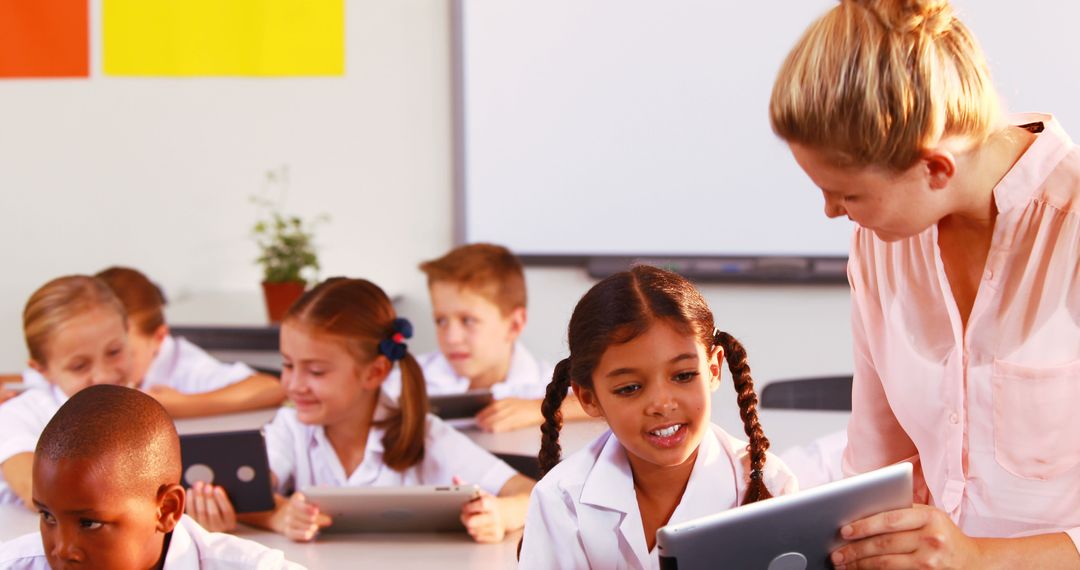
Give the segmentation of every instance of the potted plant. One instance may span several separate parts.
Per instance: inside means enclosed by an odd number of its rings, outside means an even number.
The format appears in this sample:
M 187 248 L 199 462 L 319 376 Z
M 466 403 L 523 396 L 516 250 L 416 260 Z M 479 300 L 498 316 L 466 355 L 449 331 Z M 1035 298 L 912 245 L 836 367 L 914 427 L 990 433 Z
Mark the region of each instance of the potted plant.
M 298 216 L 283 214 L 280 207 L 281 198 L 275 200 L 265 196 L 251 196 L 251 200 L 262 212 L 253 227 L 252 233 L 260 252 L 255 262 L 262 268 L 263 274 L 262 286 L 270 323 L 279 323 L 293 303 L 303 294 L 309 281 L 315 281 L 320 267 L 313 237 L 313 228 L 326 219 L 325 214 L 308 223 Z M 288 183 L 288 171 L 285 165 L 276 170 L 268 170 L 266 174 L 267 190 L 279 185 L 283 195 Z

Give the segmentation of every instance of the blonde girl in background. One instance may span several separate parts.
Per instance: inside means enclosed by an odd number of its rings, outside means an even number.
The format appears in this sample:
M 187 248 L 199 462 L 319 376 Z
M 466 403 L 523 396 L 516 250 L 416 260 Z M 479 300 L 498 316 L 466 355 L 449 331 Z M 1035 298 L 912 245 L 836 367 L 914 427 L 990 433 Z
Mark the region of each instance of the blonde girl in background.
M 35 291 L 27 302 L 23 314 L 23 329 L 29 356 L 29 366 L 43 377 L 48 384 L 27 391 L 0 405 L 0 486 L 0 503 L 21 502 L 32 509 L 31 474 L 34 451 L 41 431 L 59 408 L 69 397 L 86 387 L 97 384 L 131 385 L 132 360 L 127 338 L 127 318 L 122 304 L 103 281 L 87 276 L 75 275 L 54 279 Z
M 276 378 L 256 372 L 246 364 L 221 362 L 184 338 L 172 337 L 164 315 L 165 297 L 160 288 L 139 271 L 125 267 L 111 267 L 94 275 L 113 290 L 124 306 L 128 315 L 128 335 L 133 361 L 132 377 L 138 387 L 157 399 L 175 419 L 222 414 L 279 405 L 284 399 L 284 392 Z M 29 385 L 41 385 L 45 381 L 35 369 L 23 372 L 23 381 Z
M 276 493 L 277 508 L 271 512 L 240 516 L 242 521 L 279 532 L 296 541 L 308 541 L 333 521 L 306 500 L 302 490 L 311 486 L 398 486 L 473 483 L 483 489 L 479 498 L 462 506 L 462 522 L 470 534 L 478 542 L 495 542 L 524 524 L 528 495 L 535 482 L 519 473 L 428 412 L 425 382 L 421 369 L 404 342 L 411 334 L 411 324 L 397 317 L 389 298 L 377 285 L 362 279 L 332 278 L 309 291 L 290 309 L 281 326 L 282 382 L 295 407 L 282 409 L 265 429 L 269 457 Z M 211 530 L 232 529 L 237 519 L 230 502 L 218 488 L 197 486 L 188 512 Z M 397 403 L 382 393 L 381 386 L 396 363 L 401 369 L 401 393 Z
M 807 28 L 778 73 L 769 107 L 773 130 L 788 143 L 796 161 L 823 193 L 827 217 L 847 217 L 857 223 L 849 260 L 855 361 L 852 414 L 843 469 L 850 475 L 904 460 L 915 462 L 918 477 L 915 508 L 881 514 L 843 527 L 841 535 L 852 542 L 832 553 L 836 568 L 1080 568 L 1080 353 L 1080 151 L 1050 114 L 1002 115 L 982 49 L 945 0 L 844 0 Z M 1017 20 L 1016 42 L 1034 41 L 1039 26 Z

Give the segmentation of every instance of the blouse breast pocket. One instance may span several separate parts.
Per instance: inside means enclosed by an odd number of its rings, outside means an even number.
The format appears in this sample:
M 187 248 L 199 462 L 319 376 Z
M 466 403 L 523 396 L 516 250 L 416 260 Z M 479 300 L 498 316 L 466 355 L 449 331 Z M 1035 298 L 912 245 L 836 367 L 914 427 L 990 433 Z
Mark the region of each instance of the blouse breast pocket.
M 1080 464 L 1080 360 L 1057 367 L 1036 368 L 997 360 L 993 366 L 993 420 L 995 459 L 1007 471 L 1022 478 L 1044 480 L 1053 478 Z

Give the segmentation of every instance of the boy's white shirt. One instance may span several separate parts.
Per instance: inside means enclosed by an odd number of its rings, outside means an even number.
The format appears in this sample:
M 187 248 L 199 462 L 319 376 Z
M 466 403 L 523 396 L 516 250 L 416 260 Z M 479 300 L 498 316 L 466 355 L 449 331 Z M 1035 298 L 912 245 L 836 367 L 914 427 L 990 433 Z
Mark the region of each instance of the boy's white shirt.
M 205 530 L 187 515 L 183 515 L 179 523 L 173 531 L 162 570 L 237 570 L 244 569 L 267 570 L 303 570 L 305 566 L 285 560 L 283 551 L 270 548 L 253 541 L 223 533 L 213 533 Z M 16 570 L 46 570 L 50 568 L 46 558 L 40 533 L 34 532 L 0 545 L 0 568 Z
M 561 462 L 537 484 L 531 495 L 520 555 L 519 568 L 562 568 L 659 569 L 658 553 L 648 551 L 626 451 L 609 430 L 588 446 Z M 737 507 L 749 483 L 749 460 L 745 442 L 732 437 L 713 424 L 704 436 L 683 497 L 670 518 L 669 525 Z M 766 462 L 764 481 L 774 497 L 798 491 L 798 484 L 784 463 L 770 453 Z
M 199 347 L 181 337 L 175 337 L 168 335 L 164 339 L 139 388 L 145 390 L 155 386 L 166 386 L 186 394 L 193 394 L 209 392 L 223 388 L 252 376 L 256 372 L 244 363 L 224 363 L 218 360 Z M 48 381 L 38 371 L 27 368 L 22 375 L 24 383 L 34 386 L 48 385 Z
M 506 378 L 492 386 L 491 391 L 494 399 L 515 398 L 535 400 L 544 399 L 546 388 L 552 377 L 554 366 L 544 361 L 538 360 L 524 346 L 521 342 L 516 342 L 512 350 L 511 359 Z M 470 380 L 456 374 L 449 362 L 440 351 L 418 355 L 417 360 L 423 371 L 429 395 L 459 394 L 469 391 Z M 400 368 L 396 367 L 384 382 L 383 389 L 392 399 L 398 399 L 401 388 Z
M 451 484 L 453 476 L 459 476 L 468 483 L 477 485 L 495 496 L 516 471 L 435 416 L 428 413 L 425 434 L 425 444 L 423 460 L 401 473 L 383 464 L 383 437 L 385 429 L 373 425 L 369 433 L 362 462 L 350 475 L 346 475 L 340 461 L 326 436 L 322 426 L 304 424 L 297 419 L 296 409 L 282 408 L 264 429 L 270 467 L 278 482 L 277 492 L 283 494 L 317 485 L 341 487 L 348 486 L 406 486 Z M 394 403 L 384 396 L 376 411 L 376 421 L 386 417 L 394 410 Z
M 57 386 L 48 384 L 35 387 L 0 405 L 0 465 L 19 453 L 34 453 L 39 436 L 49 421 L 68 398 Z M 20 501 L 0 473 L 0 504 L 16 504 Z

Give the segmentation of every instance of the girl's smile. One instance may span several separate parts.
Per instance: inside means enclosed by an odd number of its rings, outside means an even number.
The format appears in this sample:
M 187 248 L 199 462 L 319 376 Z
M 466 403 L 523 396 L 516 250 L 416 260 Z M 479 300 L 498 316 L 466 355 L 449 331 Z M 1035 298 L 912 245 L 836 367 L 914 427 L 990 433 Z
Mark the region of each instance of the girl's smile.
M 612 345 L 604 351 L 593 374 L 593 390 L 573 386 L 587 412 L 597 417 L 603 417 L 628 452 L 632 465 L 642 462 L 658 467 L 673 467 L 692 460 L 704 434 L 710 425 L 710 393 L 718 384 L 720 350 L 708 351 L 695 335 L 681 330 L 664 320 L 658 320 L 644 332 L 628 342 Z

